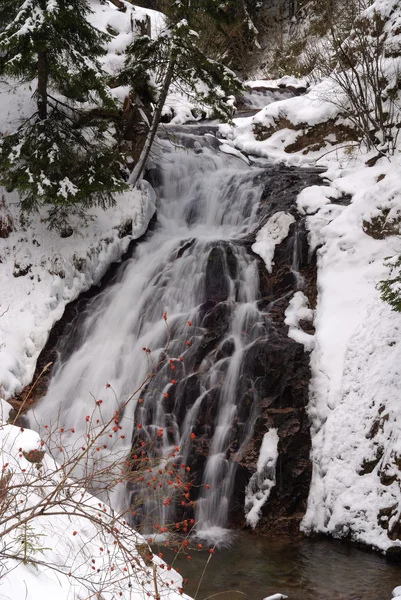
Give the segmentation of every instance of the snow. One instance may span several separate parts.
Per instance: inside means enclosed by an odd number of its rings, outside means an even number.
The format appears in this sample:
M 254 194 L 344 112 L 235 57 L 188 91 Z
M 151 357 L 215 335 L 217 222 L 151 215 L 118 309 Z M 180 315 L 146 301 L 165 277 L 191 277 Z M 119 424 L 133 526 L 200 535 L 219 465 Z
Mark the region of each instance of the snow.
M 274 261 L 274 254 L 276 246 L 280 244 L 289 235 L 290 226 L 296 221 L 293 215 L 281 211 L 274 214 L 260 230 L 257 235 L 256 240 L 252 247 L 253 252 L 259 255 L 264 261 L 267 269 L 270 274 L 272 272 Z
M 383 213 L 396 224 L 401 209 L 399 157 L 383 161 L 370 168 L 360 165 L 347 169 L 331 169 L 324 175 L 332 178 L 331 188 L 335 196 L 338 191 L 353 195 L 350 206 L 323 205 L 316 213 L 307 217 L 312 246 L 321 246 L 318 252 L 318 300 L 315 319 L 315 348 L 311 356 L 312 377 L 309 413 L 312 421 L 312 449 L 313 475 L 307 510 L 302 527 L 304 531 L 320 531 L 338 537 L 349 535 L 353 539 L 384 551 L 401 544 L 391 533 L 400 518 L 399 509 L 390 508 L 401 504 L 401 495 L 396 476 L 401 447 L 399 423 L 401 416 L 398 399 L 400 394 L 399 371 L 401 352 L 397 333 L 401 327 L 401 316 L 381 301 L 377 283 L 388 275 L 385 258 L 401 252 L 401 239 L 393 235 L 377 240 L 365 233 L 366 224 Z M 316 208 L 323 198 L 318 189 L 309 189 L 310 199 L 304 192 L 300 204 L 307 213 L 309 207 Z
M 134 31 L 136 27 L 135 22 L 145 22 L 147 15 L 150 19 L 151 27 L 151 36 L 155 37 L 165 29 L 165 16 L 161 13 L 157 11 L 136 6 L 134 6 L 128 2 L 124 2 L 127 9 L 126 12 L 119 11 L 113 4 L 107 3 L 100 5 L 96 0 L 92 0 L 90 4 L 93 12 L 89 15 L 88 19 L 91 24 L 101 31 L 113 35 L 107 45 L 107 53 L 102 62 L 105 70 L 112 75 L 117 75 L 123 65 L 125 58 L 124 52 L 132 41 L 134 35 L 131 25 L 131 18 L 133 19 Z M 114 97 L 119 97 L 121 87 L 110 90 Z
M 70 495 L 65 496 L 64 489 L 69 482 L 58 488 L 58 484 L 64 480 L 64 472 L 47 453 L 36 462 L 27 459 L 32 455 L 42 450 L 43 444 L 38 434 L 30 430 L 8 425 L 0 425 L 0 462 L 4 479 L 7 475 L 9 489 L 8 499 L 15 497 L 15 504 L 10 502 L 3 508 L 1 577 L 0 598 L 6 600 L 23 598 L 27 600 L 39 600 L 52 597 L 62 600 L 83 599 L 89 595 L 107 600 L 118 597 L 128 600 L 144 600 L 155 591 L 153 580 L 153 569 L 157 580 L 161 598 L 166 600 L 191 599 L 179 592 L 183 579 L 173 570 L 168 570 L 163 560 L 156 556 L 152 558 L 151 576 L 149 576 L 149 563 L 145 564 L 138 547 L 148 548 L 146 541 L 120 518 L 116 521 L 113 513 L 108 506 L 77 487 L 70 487 Z M 118 532 L 112 534 L 101 522 L 118 525 Z M 31 515 L 35 511 L 39 514 L 24 525 L 22 515 Z M 102 510 L 102 519 L 98 519 L 99 505 Z M 57 504 L 51 505 L 52 493 Z
M 219 146 L 219 150 L 227 154 L 230 154 L 239 158 L 248 164 L 249 164 L 249 159 L 243 154 L 238 150 L 236 149 L 231 145 L 227 143 L 224 143 Z
M 311 351 L 314 346 L 314 336 L 306 333 L 302 329 L 299 322 L 302 320 L 313 322 L 314 316 L 314 312 L 309 307 L 309 303 L 308 299 L 302 291 L 297 291 L 290 301 L 289 305 L 285 312 L 285 323 L 289 328 L 288 336 L 297 342 L 303 344 L 306 351 Z
M 245 491 L 245 512 L 247 525 L 255 528 L 261 516 L 261 509 L 268 499 L 271 491 L 276 483 L 276 465 L 278 457 L 278 449 L 279 437 L 276 429 L 270 429 L 264 436 L 261 446 L 258 460 L 256 473 L 253 474 Z
M 246 82 L 246 85 L 252 88 L 256 87 L 259 88 L 263 87 L 269 89 L 290 87 L 296 89 L 303 89 L 309 86 L 308 80 L 305 78 L 297 78 L 291 75 L 287 75 L 279 79 L 268 79 L 250 80 Z
M 334 199 L 338 199 L 341 195 L 340 190 L 335 190 L 331 187 L 317 186 L 311 186 L 301 191 L 297 199 L 297 205 L 298 209 L 301 214 L 314 214 L 323 206 L 329 204 Z
M 401 586 L 397 586 L 392 592 L 392 596 L 397 600 L 397 597 L 401 597 Z

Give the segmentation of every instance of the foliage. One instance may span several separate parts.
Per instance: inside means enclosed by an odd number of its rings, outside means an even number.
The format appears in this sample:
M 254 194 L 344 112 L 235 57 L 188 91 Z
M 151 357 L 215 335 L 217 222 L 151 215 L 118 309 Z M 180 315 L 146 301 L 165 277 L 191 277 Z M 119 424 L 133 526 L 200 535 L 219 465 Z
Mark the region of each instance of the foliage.
M 126 188 L 121 176 L 122 158 L 118 151 L 116 139 L 110 124 L 117 119 L 118 111 L 108 94 L 99 60 L 105 52 L 103 44 L 105 37 L 87 22 L 89 7 L 86 0 L 5 0 L 0 7 L 0 74 L 28 82 L 36 82 L 35 98 L 37 110 L 14 131 L 5 132 L 0 143 L 0 182 L 9 189 L 17 189 L 20 193 L 22 210 L 31 211 L 46 205 L 52 207 L 49 216 L 50 226 L 59 227 L 59 215 L 71 209 L 83 214 L 88 206 L 98 204 L 104 207 L 113 204 L 113 194 Z
M 170 21 L 166 29 L 153 39 L 146 35 L 138 36 L 127 50 L 124 68 L 120 77 L 121 82 L 130 85 L 135 93 L 135 89 L 139 84 L 139 89 L 151 88 L 151 76 L 156 82 L 150 94 L 157 98 L 149 130 L 142 149 L 129 179 L 129 183 L 136 184 L 144 169 L 154 141 L 165 101 L 171 85 L 182 90 L 185 95 L 189 96 L 198 103 L 207 105 L 212 108 L 216 117 L 226 119 L 232 117 L 232 109 L 226 95 L 234 93 L 243 87 L 233 72 L 222 64 L 207 57 L 199 46 L 199 35 L 189 26 L 188 21 L 184 18 L 185 8 L 181 2 L 177 1 L 172 8 Z
M 378 11 L 374 10 L 370 14 L 362 13 L 356 20 L 352 32 L 344 42 L 334 27 L 331 29 L 330 46 L 334 67 L 326 62 L 327 74 L 335 83 L 339 92 L 337 97 L 333 95 L 331 99 L 352 122 L 369 150 L 375 148 L 383 152 L 394 153 L 399 130 L 397 126 L 399 109 L 398 102 L 398 91 L 401 80 L 401 73 L 398 60 L 389 60 L 386 54 L 388 45 L 392 43 L 389 38 L 387 19 L 383 18 Z
M 395 260 L 388 260 L 387 264 L 391 269 L 391 276 L 386 280 L 381 281 L 378 286 L 381 293 L 382 300 L 390 304 L 390 305 L 395 311 L 401 312 L 401 255 Z
M 96 198 L 96 203 L 105 208 L 113 201 L 112 192 L 119 192 L 125 187 L 120 175 L 120 165 L 114 156 L 115 150 L 109 142 L 107 134 L 102 123 L 93 122 L 86 128 L 77 127 L 62 113 L 55 111 L 50 118 L 43 120 L 32 119 L 21 126 L 16 132 L 5 137 L 1 146 L 0 169 L 3 173 L 3 184 L 12 189 L 18 188 L 22 197 L 21 206 L 23 210 L 31 211 L 39 208 L 41 204 L 48 203 L 55 207 L 89 206 Z
M 158 88 L 152 94 L 157 95 L 163 84 L 168 67 L 172 66 L 171 82 L 193 97 L 199 102 L 212 106 L 216 114 L 222 118 L 231 118 L 230 108 L 223 99 L 228 95 L 232 94 L 241 89 L 241 84 L 233 72 L 221 63 L 207 57 L 199 45 L 199 34 L 191 29 L 180 8 L 176 6 L 171 18 L 169 27 L 153 40 L 147 36 L 140 36 L 134 40 L 127 51 L 127 57 L 121 79 L 122 83 L 131 84 L 136 88 L 139 82 L 150 82 L 151 73 L 154 73 Z
M 29 82 L 38 76 L 38 63 L 41 54 L 46 53 L 46 73 L 52 87 L 70 99 L 82 101 L 90 99 L 96 93 L 103 97 L 106 97 L 104 83 L 99 75 L 101 71 L 99 59 L 105 52 L 103 43 L 105 39 L 104 35 L 90 25 L 87 19 L 90 10 L 86 0 L 3 0 L 0 6 L 0 75 L 8 75 Z

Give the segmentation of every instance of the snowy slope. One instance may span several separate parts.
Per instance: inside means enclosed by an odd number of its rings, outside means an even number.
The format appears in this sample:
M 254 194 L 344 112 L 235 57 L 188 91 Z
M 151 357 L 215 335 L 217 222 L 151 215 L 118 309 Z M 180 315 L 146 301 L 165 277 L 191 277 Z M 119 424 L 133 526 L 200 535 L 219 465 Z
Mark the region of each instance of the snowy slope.
M 308 218 L 312 241 L 322 246 L 318 252 L 318 302 L 315 321 L 315 348 L 312 354 L 312 374 L 310 416 L 312 420 L 313 448 L 312 457 L 314 470 L 308 508 L 302 529 L 321 531 L 339 537 L 349 535 L 354 539 L 385 551 L 392 547 L 401 547 L 400 514 L 401 410 L 400 403 L 401 315 L 382 302 L 376 286 L 389 273 L 384 264 L 385 258 L 401 252 L 401 238 L 397 234 L 377 240 L 366 233 L 377 215 L 389 210 L 389 221 L 401 213 L 401 180 L 398 161 L 382 159 L 375 167 L 350 169 L 338 173 L 332 185 L 354 195 L 352 204 L 346 208 L 327 204 Z

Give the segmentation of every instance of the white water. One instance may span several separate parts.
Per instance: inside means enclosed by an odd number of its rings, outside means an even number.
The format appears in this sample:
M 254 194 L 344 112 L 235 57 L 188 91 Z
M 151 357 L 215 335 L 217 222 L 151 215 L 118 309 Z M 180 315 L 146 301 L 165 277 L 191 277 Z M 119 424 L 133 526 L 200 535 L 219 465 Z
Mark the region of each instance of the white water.
M 228 242 L 252 230 L 257 222 L 257 210 L 262 189 L 257 169 L 250 170 L 242 161 L 221 155 L 206 147 L 196 152 L 175 149 L 164 141 L 162 167 L 163 181 L 158 209 L 158 225 L 156 231 L 137 247 L 134 257 L 123 265 L 117 281 L 90 305 L 90 313 L 81 326 L 75 349 L 66 362 L 58 364 L 46 396 L 35 411 L 35 417 L 41 425 L 55 423 L 67 430 L 75 428 L 75 437 L 84 434 L 87 426 L 85 417 L 92 414 L 96 399 L 102 398 L 102 419 L 109 419 L 119 407 L 145 380 L 150 367 L 142 347 L 151 348 L 153 360 L 157 362 L 168 343 L 168 331 L 162 315 L 167 310 L 171 340 L 168 349 L 168 357 L 185 359 L 177 363 L 174 410 L 167 409 L 162 394 L 171 389 L 168 362 L 151 381 L 143 405 L 137 405 L 138 394 L 124 412 L 120 424 L 126 437 L 113 446 L 113 452 L 129 453 L 136 420 L 142 424 L 141 439 L 152 440 L 162 460 L 174 444 L 181 447 L 180 461 L 190 460 L 191 433 L 196 430 L 198 436 L 211 437 L 209 455 L 206 463 L 196 514 L 197 529 L 201 535 L 222 533 L 226 523 L 236 463 L 229 459 L 229 454 L 239 454 L 252 433 L 252 423 L 237 423 L 237 390 L 241 378 L 244 352 L 255 340 L 264 335 L 263 320 L 257 308 L 259 282 L 255 260 L 242 245 Z M 205 303 L 212 300 L 229 307 L 230 316 L 221 340 L 211 354 L 202 354 L 200 348 L 206 329 L 202 321 L 209 308 Z M 219 403 L 214 409 L 215 421 L 199 427 L 198 418 L 204 404 L 211 401 L 212 392 Z M 205 287 L 211 260 L 219 261 L 222 287 Z M 198 375 L 199 389 L 195 401 L 187 396 L 187 379 L 195 369 Z M 157 505 L 159 523 L 168 518 L 171 509 Z M 228 339 L 232 355 L 219 358 L 218 353 Z M 235 428 L 241 428 L 236 449 L 232 449 Z M 153 499 L 148 506 L 149 511 L 155 511 Z M 157 435 L 161 427 L 164 432 L 160 440 Z M 109 450 L 101 452 L 104 462 Z M 121 503 L 121 498 L 114 498 L 115 505 Z

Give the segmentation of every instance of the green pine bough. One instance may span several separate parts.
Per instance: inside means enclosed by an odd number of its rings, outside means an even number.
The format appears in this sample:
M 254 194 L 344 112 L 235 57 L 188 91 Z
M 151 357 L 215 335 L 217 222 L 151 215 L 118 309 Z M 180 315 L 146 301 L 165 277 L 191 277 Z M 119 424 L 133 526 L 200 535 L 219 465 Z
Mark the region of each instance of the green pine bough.
M 114 203 L 114 194 L 127 188 L 121 174 L 123 162 L 112 126 L 118 115 L 118 110 L 108 93 L 105 76 L 100 65 L 100 59 L 105 53 L 106 36 L 90 25 L 86 18 L 90 10 L 86 0 L 2 0 L 0 7 L 0 76 L 7 76 L 23 82 L 36 83 L 34 94 L 36 110 L 13 131 L 3 133 L 0 143 L 0 182 L 8 189 L 19 190 L 22 210 L 32 211 L 44 206 L 50 207 L 49 224 L 58 228 L 61 221 L 58 215 L 67 211 L 84 213 L 86 208 L 96 204 L 106 208 Z

